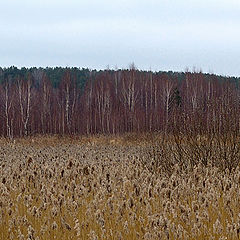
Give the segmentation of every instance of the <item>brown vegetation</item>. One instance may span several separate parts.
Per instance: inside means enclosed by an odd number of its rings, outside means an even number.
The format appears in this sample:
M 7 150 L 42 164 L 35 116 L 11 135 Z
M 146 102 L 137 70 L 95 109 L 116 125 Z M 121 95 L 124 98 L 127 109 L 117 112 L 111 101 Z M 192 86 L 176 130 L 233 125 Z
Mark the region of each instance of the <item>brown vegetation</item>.
M 101 136 L 76 138 L 38 137 L 31 139 L 17 139 L 13 142 L 1 139 L 0 162 L 0 239 L 4 240 L 9 239 L 93 239 L 148 239 L 240 239 L 240 195 L 239 142 L 237 137 L 232 136 L 221 137 L 172 135 L 167 137 L 149 134 L 150 135 L 126 135 L 118 137 L 105 137 Z

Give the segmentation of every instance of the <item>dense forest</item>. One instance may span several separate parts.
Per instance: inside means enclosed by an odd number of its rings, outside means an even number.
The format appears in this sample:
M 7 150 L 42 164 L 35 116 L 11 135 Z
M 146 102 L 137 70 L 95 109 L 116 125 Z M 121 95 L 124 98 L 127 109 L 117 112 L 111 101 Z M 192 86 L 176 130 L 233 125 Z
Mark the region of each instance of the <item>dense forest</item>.
M 100 71 L 87 69 L 58 67 L 54 68 L 23 68 L 19 69 L 15 67 L 0 68 L 0 135 L 11 138 L 39 134 L 58 134 L 62 135 L 95 134 L 119 134 L 129 132 L 146 132 L 157 131 L 163 133 L 183 133 L 204 134 L 208 133 L 219 134 L 232 132 L 238 134 L 240 129 L 240 93 L 239 84 L 240 78 L 218 76 L 213 74 L 204 74 L 200 72 L 155 72 L 138 70 L 132 65 L 129 69 L 109 70 Z

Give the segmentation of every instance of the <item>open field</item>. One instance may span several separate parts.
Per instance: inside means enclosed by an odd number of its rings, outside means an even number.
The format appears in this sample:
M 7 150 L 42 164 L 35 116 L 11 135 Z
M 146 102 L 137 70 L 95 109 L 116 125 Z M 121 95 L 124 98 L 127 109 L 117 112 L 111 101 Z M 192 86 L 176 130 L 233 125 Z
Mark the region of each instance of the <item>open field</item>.
M 230 136 L 214 137 L 199 136 L 191 137 L 174 136 L 165 138 L 161 136 L 141 135 L 126 135 L 121 137 L 106 137 L 100 136 L 80 138 L 39 137 L 22 139 L 18 139 L 14 141 L 0 140 L 0 239 L 26 239 L 31 240 L 50 239 L 114 239 L 118 240 L 141 239 L 240 239 L 240 170 L 239 166 L 240 150 L 238 138 Z

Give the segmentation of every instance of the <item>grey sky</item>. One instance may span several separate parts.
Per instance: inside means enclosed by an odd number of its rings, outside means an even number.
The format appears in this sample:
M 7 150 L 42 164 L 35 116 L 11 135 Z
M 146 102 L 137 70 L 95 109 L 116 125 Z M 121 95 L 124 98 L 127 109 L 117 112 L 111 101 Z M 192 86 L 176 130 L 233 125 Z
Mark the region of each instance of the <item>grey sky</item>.
M 10 0 L 6 1 L 0 0 L 0 35 L 1 39 L 0 52 L 0 66 L 9 66 L 14 65 L 19 67 L 42 66 L 72 66 L 102 69 L 108 67 L 113 68 L 117 67 L 122 68 L 126 67 L 133 61 L 139 69 L 166 70 L 184 71 L 187 67 L 201 69 L 205 72 L 211 72 L 219 74 L 240 76 L 240 0 L 234 0 L 144 0 L 54 0 Z

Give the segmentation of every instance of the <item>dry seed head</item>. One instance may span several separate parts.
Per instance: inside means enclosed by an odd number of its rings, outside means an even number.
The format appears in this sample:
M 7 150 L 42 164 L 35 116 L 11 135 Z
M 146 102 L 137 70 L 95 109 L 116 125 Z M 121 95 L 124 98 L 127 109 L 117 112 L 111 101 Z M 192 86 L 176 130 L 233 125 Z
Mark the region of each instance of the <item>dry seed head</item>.
M 55 230 L 59 227 L 58 226 L 55 220 L 52 224 L 52 229 Z

